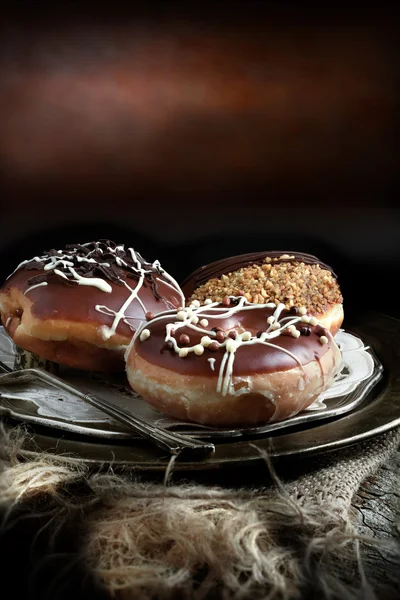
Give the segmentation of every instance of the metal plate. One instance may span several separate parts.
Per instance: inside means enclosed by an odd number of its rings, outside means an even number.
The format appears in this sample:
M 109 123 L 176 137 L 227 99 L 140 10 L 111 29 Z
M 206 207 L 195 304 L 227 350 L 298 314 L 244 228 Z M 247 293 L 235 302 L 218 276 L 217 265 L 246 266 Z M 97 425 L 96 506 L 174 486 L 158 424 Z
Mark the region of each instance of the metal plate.
M 213 427 L 172 419 L 152 408 L 129 386 L 125 374 L 104 374 L 87 372 L 59 367 L 61 378 L 79 389 L 104 399 L 109 404 L 133 413 L 148 423 L 163 429 L 177 430 L 185 435 L 214 441 L 245 437 L 264 436 L 280 430 L 342 415 L 355 409 L 381 377 L 382 366 L 371 348 L 365 348 L 363 340 L 342 329 L 335 337 L 342 351 L 342 363 L 341 368 L 332 385 L 306 410 L 288 419 L 247 427 Z M 132 432 L 123 425 L 104 412 L 83 401 L 81 397 L 56 387 L 50 387 L 44 382 L 39 381 L 8 384 L 0 379 L 0 413 L 32 424 L 48 426 L 75 434 L 110 439 L 132 439 Z M 20 363 L 26 361 L 26 357 L 17 352 L 12 341 L 0 326 L 0 361 L 10 368 L 24 369 Z
M 396 427 L 400 424 L 400 365 L 399 356 L 400 322 L 387 316 L 375 313 L 371 313 L 349 323 L 352 331 L 373 348 L 384 368 L 382 380 L 376 385 L 365 390 L 362 401 L 351 412 L 321 421 L 316 420 L 299 424 L 294 423 L 288 428 L 269 433 L 261 437 L 239 441 L 231 438 L 217 444 L 215 453 L 207 459 L 190 463 L 177 461 L 174 469 L 211 469 L 241 464 L 260 459 L 260 454 L 257 448 L 267 450 L 272 457 L 300 456 L 332 449 L 359 441 Z M 27 439 L 23 450 L 28 453 L 46 451 L 71 456 L 90 463 L 100 464 L 128 465 L 139 469 L 152 470 L 164 469 L 170 458 L 144 440 L 134 438 L 109 441 L 85 438 L 77 434 L 62 432 L 35 424 L 33 436 Z

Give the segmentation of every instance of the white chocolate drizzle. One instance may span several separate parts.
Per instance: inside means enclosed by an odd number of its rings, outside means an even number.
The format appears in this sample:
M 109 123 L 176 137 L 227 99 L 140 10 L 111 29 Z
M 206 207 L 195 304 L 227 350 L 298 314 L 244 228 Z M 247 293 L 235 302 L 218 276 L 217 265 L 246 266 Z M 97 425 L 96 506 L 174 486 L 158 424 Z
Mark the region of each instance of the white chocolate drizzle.
M 36 288 L 44 286 L 47 286 L 48 284 L 47 282 L 43 282 L 38 284 L 37 284 L 30 287 L 24 292 L 25 295 L 29 292 Z
M 89 242 L 72 246 L 70 250 L 59 250 L 21 262 L 12 274 L 22 268 L 35 268 L 41 270 L 46 274 L 50 271 L 62 279 L 74 284 L 94 287 L 107 294 L 113 294 L 113 287 L 105 278 L 95 277 L 91 274 L 86 276 L 77 272 L 78 267 L 85 273 L 88 269 L 81 267 L 86 264 L 95 268 L 112 268 L 110 262 L 99 260 L 99 255 L 115 255 L 113 259 L 118 267 L 125 271 L 119 275 L 113 272 L 110 281 L 127 288 L 129 295 L 118 310 L 114 310 L 108 306 L 99 304 L 95 306 L 95 310 L 113 318 L 110 326 L 101 326 L 99 330 L 102 337 L 105 341 L 115 334 L 118 326 L 121 321 L 128 325 L 133 332 L 145 321 L 148 311 L 139 296 L 140 291 L 145 283 L 145 279 L 149 277 L 156 284 L 161 282 L 176 293 L 183 307 L 185 300 L 182 290 L 176 280 L 163 270 L 158 259 L 151 263 L 146 263 L 140 255 L 132 248 L 127 248 L 126 253 L 124 245 L 111 246 L 109 241 Z M 130 317 L 125 313 L 134 300 L 138 303 L 143 313 L 141 317 Z M 130 286 L 124 278 L 126 271 L 130 272 L 138 282 L 134 288 Z M 36 282 L 25 291 L 25 295 L 39 287 L 48 285 L 47 281 Z M 172 303 L 164 298 L 166 304 L 172 307 Z M 87 247 L 93 245 L 93 249 L 89 251 Z M 138 321 L 135 325 L 130 321 Z M 117 254 L 123 254 L 124 258 Z
M 211 370 L 214 371 L 215 369 L 215 363 L 216 359 L 212 357 L 207 359 L 210 365 Z
M 284 332 L 288 333 L 296 339 L 301 335 L 294 325 L 304 322 L 304 314 L 290 315 L 280 318 L 285 307 L 283 303 L 254 304 L 247 301 L 245 297 L 232 297 L 228 298 L 234 301 L 233 306 L 225 306 L 218 302 L 207 303 L 207 305 L 199 306 L 193 302 L 190 306 L 173 312 L 169 311 L 160 314 L 153 319 L 152 323 L 170 317 L 175 314 L 177 321 L 166 324 L 165 343 L 169 343 L 171 349 L 182 358 L 193 352 L 197 355 L 203 354 L 204 349 L 217 339 L 217 332 L 197 326 L 197 323 L 202 324 L 212 318 L 225 319 L 240 311 L 257 310 L 268 308 L 275 308 L 273 315 L 266 320 L 266 330 L 255 335 L 248 331 L 236 332 L 235 340 L 227 335 L 224 340 L 219 342 L 218 347 L 225 349 L 220 365 L 216 389 L 222 396 L 231 395 L 239 395 L 241 391 L 235 391 L 233 383 L 234 364 L 236 352 L 241 346 L 258 344 L 268 346 L 279 350 L 287 354 L 298 364 L 302 371 L 303 381 L 301 387 L 307 383 L 307 376 L 301 361 L 291 352 L 285 348 L 274 344 L 272 340 L 280 336 Z M 176 331 L 183 327 L 188 328 L 196 332 L 204 334 L 199 344 L 182 348 L 178 345 Z M 215 358 L 209 358 L 211 369 L 215 371 Z M 140 334 L 140 329 L 134 337 L 131 343 L 131 348 Z M 333 339 L 330 333 L 326 330 L 326 335 Z M 317 324 L 318 320 L 314 318 L 313 323 Z M 176 337 L 171 335 L 173 330 Z M 203 349 L 200 353 L 201 346 Z

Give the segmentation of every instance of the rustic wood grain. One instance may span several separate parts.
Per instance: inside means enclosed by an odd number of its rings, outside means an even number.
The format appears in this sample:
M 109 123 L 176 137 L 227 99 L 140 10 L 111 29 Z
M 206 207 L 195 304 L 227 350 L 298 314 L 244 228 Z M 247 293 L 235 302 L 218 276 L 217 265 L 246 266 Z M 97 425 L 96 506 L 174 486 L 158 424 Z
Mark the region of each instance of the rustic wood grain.
M 400 598 L 400 449 L 392 458 L 380 468 L 376 474 L 366 479 L 355 496 L 352 503 L 352 515 L 356 526 L 360 534 L 385 542 L 381 547 L 363 542 L 361 549 L 363 565 L 366 577 L 380 599 Z M 346 565 L 342 565 L 345 570 Z

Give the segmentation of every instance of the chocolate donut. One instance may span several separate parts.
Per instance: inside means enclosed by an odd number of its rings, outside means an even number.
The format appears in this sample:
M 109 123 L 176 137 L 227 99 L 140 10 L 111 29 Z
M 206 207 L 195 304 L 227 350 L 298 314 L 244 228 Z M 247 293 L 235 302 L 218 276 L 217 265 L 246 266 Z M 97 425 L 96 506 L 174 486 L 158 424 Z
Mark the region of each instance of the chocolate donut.
M 184 305 L 184 298 L 178 283 L 162 269 L 159 261 L 147 262 L 134 250 L 107 240 L 69 245 L 63 250 L 52 250 L 32 259 L 23 261 L 0 288 L 0 312 L 3 325 L 17 346 L 56 363 L 86 370 L 111 371 L 124 369 L 124 353 L 136 330 L 144 321 L 163 311 Z
M 127 377 L 132 387 L 153 407 L 175 418 L 215 426 L 246 426 L 289 418 L 309 406 L 317 396 L 329 387 L 341 364 L 341 353 L 330 331 L 319 324 L 316 318 L 307 314 L 304 307 L 288 309 L 281 303 L 253 304 L 243 297 L 226 297 L 222 303 L 207 300 L 203 307 L 196 299 L 187 308 L 160 314 L 137 331 L 126 353 Z
M 289 309 L 295 306 L 304 306 L 308 314 L 314 316 L 334 334 L 338 331 L 343 321 L 343 300 L 336 276 L 331 268 L 312 255 L 297 252 L 277 251 L 266 251 L 262 252 L 245 254 L 220 260 L 201 267 L 188 276 L 181 285 L 189 304 L 194 300 L 199 300 L 202 305 L 205 300 L 220 301 L 226 296 L 244 295 L 248 301 L 261 304 L 271 302 L 284 304 Z

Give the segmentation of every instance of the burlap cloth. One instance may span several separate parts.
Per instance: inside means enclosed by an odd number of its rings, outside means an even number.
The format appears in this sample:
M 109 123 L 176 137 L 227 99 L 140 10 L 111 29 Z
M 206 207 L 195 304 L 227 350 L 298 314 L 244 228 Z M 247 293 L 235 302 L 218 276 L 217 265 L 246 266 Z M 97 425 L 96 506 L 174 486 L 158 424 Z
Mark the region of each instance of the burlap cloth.
M 362 539 L 353 525 L 351 502 L 361 483 L 395 452 L 400 442 L 400 430 L 393 431 L 357 445 L 290 466 L 286 463 L 271 464 L 266 454 L 256 470 L 236 471 L 225 477 L 222 472 L 195 482 L 188 477 L 184 480 L 172 472 L 166 481 L 149 481 L 129 470 L 116 474 L 110 469 L 93 471 L 70 460 L 48 455 L 25 461 L 18 452 L 21 430 L 14 430 L 11 436 L 2 432 L 0 495 L 3 518 L 3 544 L 8 544 L 8 555 L 26 556 L 16 540 L 27 539 L 30 571 L 24 574 L 30 584 L 19 582 L 19 586 L 32 592 L 35 598 L 93 597 L 144 598 L 236 598 L 363 598 L 384 597 L 371 587 L 363 568 L 363 544 L 396 544 L 396 539 Z M 3 566 L 16 560 L 3 558 Z M 48 591 L 42 595 L 36 591 L 45 587 Z

